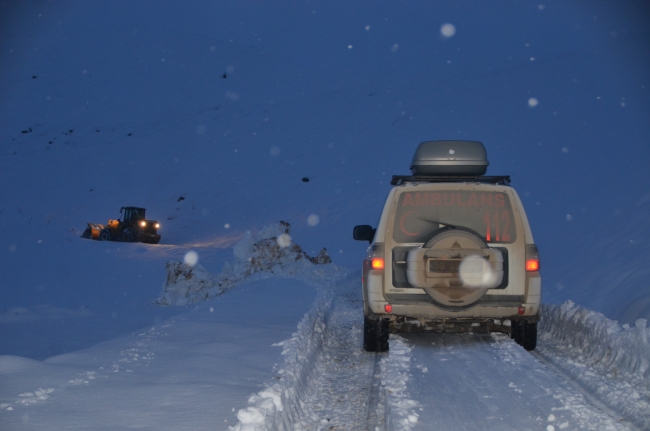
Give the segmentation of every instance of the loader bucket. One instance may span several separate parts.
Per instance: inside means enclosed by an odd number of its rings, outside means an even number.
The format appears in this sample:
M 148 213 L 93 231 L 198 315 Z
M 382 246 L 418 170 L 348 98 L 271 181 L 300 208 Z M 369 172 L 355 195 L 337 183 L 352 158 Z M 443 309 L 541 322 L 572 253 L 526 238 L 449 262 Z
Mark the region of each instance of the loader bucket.
M 98 240 L 99 238 L 99 234 L 102 229 L 104 229 L 104 225 L 92 223 L 88 223 L 88 225 L 85 231 L 83 232 L 82 237 L 84 238 Z

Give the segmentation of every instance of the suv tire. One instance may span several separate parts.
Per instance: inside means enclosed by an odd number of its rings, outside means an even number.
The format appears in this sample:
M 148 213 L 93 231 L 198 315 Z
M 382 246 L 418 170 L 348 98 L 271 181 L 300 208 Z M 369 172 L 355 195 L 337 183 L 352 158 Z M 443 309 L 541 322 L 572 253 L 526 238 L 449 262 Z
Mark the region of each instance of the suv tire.
M 516 322 L 512 321 L 511 328 L 511 338 L 518 344 L 528 351 L 532 351 L 536 348 L 537 340 L 537 323 L 530 323 L 524 320 Z
M 389 321 L 386 319 L 374 319 L 364 316 L 364 350 L 368 352 L 384 352 L 389 350 Z

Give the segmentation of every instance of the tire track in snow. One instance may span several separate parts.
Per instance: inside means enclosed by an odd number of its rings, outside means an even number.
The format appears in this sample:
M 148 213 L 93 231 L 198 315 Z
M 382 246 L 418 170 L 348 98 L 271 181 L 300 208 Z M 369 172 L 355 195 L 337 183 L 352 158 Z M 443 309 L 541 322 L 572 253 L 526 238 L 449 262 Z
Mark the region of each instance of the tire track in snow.
M 462 334 L 415 333 L 401 335 L 411 348 L 410 359 L 416 366 L 410 368 L 415 375 L 409 380 L 406 389 L 415 399 L 421 402 L 421 409 L 417 410 L 419 417 L 413 429 L 462 430 L 544 430 L 550 431 L 571 430 L 603 430 L 620 431 L 633 429 L 627 423 L 623 423 L 598 407 L 586 401 L 582 394 L 504 334 Z M 417 374 L 418 367 L 423 373 Z
M 367 405 L 367 418 L 366 422 L 368 430 L 372 431 L 379 430 L 385 430 L 385 426 L 384 419 L 385 415 L 384 410 L 385 398 L 385 394 L 382 390 L 380 378 L 381 377 L 380 360 L 382 356 L 381 354 L 374 354 L 371 383 Z
M 304 416 L 294 425 L 306 430 L 328 430 L 353 431 L 369 429 L 368 417 L 370 412 L 376 412 L 376 406 L 369 403 L 378 401 L 375 397 L 371 397 L 373 386 L 378 386 L 375 376 L 375 364 L 377 355 L 364 352 L 361 348 L 362 342 L 362 321 L 358 307 L 350 307 L 346 300 L 342 298 L 336 301 L 326 322 L 326 331 L 322 350 L 316 360 L 303 401 Z

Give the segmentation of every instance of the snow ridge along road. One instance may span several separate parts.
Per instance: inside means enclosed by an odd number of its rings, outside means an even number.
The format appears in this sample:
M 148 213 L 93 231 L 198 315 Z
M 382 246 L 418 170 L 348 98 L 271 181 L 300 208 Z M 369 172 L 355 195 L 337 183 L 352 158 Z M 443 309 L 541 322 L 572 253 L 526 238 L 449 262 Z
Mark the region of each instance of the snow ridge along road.
M 535 353 L 536 357 L 555 369 L 590 398 L 612 410 L 617 415 L 641 429 L 650 429 L 650 332 L 646 327 L 646 319 L 638 319 L 633 327 L 626 325 L 620 325 L 601 314 L 578 306 L 569 300 L 561 305 L 544 305 L 543 310 L 543 317 L 540 328 L 540 342 Z
M 380 398 L 378 394 L 379 381 L 378 366 L 379 355 L 364 352 L 361 348 L 362 342 L 362 318 L 359 312 L 361 300 L 357 277 L 350 277 L 337 286 L 324 287 L 314 306 L 299 324 L 298 330 L 291 339 L 282 343 L 285 362 L 277 372 L 276 381 L 268 384 L 267 388 L 249 398 L 249 406 L 237 412 L 239 423 L 229 429 L 237 431 L 288 430 L 375 430 L 376 425 L 384 429 L 382 413 L 377 414 Z

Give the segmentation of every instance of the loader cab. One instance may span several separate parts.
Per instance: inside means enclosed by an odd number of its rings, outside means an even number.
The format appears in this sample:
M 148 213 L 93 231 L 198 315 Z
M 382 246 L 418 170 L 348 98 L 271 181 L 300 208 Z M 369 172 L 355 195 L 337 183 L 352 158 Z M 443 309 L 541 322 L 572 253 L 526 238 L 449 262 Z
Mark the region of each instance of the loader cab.
M 125 223 L 131 221 L 145 220 L 145 208 L 129 207 L 122 207 L 120 211 L 123 215 L 123 220 Z

